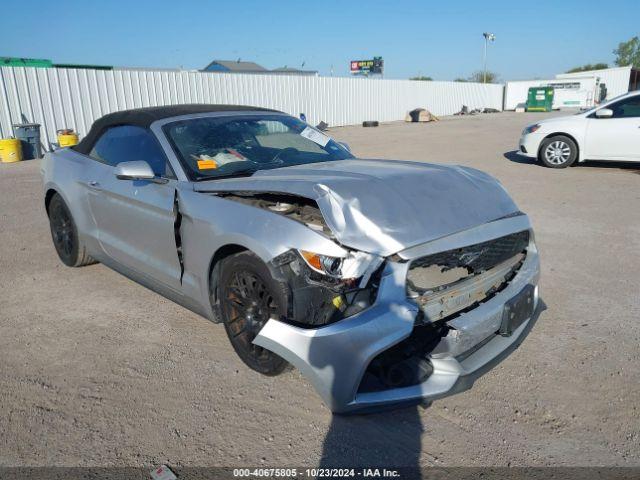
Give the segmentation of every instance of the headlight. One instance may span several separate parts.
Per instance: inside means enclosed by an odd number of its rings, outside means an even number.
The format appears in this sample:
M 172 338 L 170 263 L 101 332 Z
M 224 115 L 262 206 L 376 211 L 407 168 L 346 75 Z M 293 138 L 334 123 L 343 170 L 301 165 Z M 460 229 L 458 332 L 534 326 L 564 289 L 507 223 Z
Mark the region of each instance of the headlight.
M 299 249 L 300 254 L 310 268 L 319 273 L 333 277 L 343 279 L 353 279 L 362 278 L 362 284 L 366 284 L 371 274 L 383 262 L 383 258 L 368 253 L 353 251 L 349 252 L 346 257 L 333 257 Z
M 376 301 L 381 275 L 380 269 L 384 262 L 384 258 L 364 252 L 345 250 L 343 256 L 330 256 L 300 249 L 290 249 L 274 258 L 268 263 L 275 279 L 286 285 L 290 293 L 286 317 L 282 319 L 298 327 L 316 327 L 329 324 L 357 314 L 368 308 Z
M 528 134 L 536 132 L 542 126 L 539 124 L 532 124 L 534 125 L 527 126 L 523 131 L 523 135 L 526 134 Z
M 343 259 L 338 257 L 332 257 L 302 250 L 299 251 L 299 252 L 309 267 L 318 272 L 327 275 L 335 277 L 339 277 L 341 274 Z

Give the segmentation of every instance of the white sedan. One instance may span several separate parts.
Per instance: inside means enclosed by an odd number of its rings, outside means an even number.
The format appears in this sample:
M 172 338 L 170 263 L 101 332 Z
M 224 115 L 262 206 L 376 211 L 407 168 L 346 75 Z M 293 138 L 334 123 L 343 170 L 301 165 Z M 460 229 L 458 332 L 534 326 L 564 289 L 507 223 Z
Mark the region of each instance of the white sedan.
M 547 119 L 528 126 L 523 130 L 519 145 L 519 154 L 538 159 L 546 166 L 552 168 L 565 168 L 577 161 L 594 160 L 627 161 L 640 161 L 640 90 L 622 95 L 589 110 L 573 115 Z

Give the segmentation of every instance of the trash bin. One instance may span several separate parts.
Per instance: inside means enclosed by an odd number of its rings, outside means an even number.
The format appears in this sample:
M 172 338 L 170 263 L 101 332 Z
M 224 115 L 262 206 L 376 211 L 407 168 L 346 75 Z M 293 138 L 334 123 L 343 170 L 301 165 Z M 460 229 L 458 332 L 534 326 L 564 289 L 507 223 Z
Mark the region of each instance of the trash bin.
M 0 162 L 5 163 L 17 162 L 22 160 L 21 141 L 12 137 L 7 139 L 0 139 Z
M 552 110 L 554 95 L 554 87 L 529 87 L 526 108 L 527 112 L 535 111 L 548 112 Z
M 69 147 L 78 144 L 78 135 L 71 129 L 62 129 L 57 131 L 58 144 L 60 148 Z
M 24 160 L 33 159 L 37 159 L 42 157 L 42 152 L 40 140 L 40 124 L 30 123 L 28 124 L 14 124 L 13 127 L 15 138 L 19 139 L 21 142 L 23 157 Z

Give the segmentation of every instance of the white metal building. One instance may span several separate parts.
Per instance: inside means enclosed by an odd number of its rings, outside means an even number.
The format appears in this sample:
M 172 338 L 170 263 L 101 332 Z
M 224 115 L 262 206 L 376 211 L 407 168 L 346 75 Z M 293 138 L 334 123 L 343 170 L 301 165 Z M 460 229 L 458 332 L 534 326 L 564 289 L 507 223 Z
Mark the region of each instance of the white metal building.
M 609 99 L 632 90 L 640 89 L 640 71 L 629 66 L 596 70 L 558 74 L 552 79 L 512 81 L 505 83 L 504 110 L 514 110 L 518 105 L 526 103 L 528 88 L 535 87 L 551 86 L 555 87 L 553 108 L 587 108 L 593 106 L 595 102 L 605 99 Z
M 594 76 L 599 84 L 605 85 L 606 91 L 606 100 L 627 92 L 631 90 L 635 90 L 640 88 L 640 71 L 629 66 L 604 69 L 602 70 L 594 70 L 581 72 L 560 74 L 556 75 L 556 79 L 572 79 L 588 75 Z
M 553 109 L 572 108 L 588 108 L 594 105 L 594 101 L 598 98 L 598 84 L 595 76 L 591 75 L 589 76 L 579 76 L 566 79 L 547 79 L 533 80 L 513 81 L 507 82 L 505 86 L 504 103 L 504 110 L 515 110 L 517 106 L 526 104 L 527 98 L 527 94 L 530 87 L 545 87 L 550 86 L 554 87 L 554 96 Z

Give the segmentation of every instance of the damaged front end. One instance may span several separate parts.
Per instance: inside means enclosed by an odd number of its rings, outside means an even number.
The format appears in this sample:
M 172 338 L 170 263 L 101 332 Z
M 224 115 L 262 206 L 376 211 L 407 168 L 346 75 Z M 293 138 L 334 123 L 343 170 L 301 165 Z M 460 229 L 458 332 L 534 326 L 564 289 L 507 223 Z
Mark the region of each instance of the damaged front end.
M 411 261 L 407 277 L 407 295 L 416 301 L 423 314 L 420 323 L 429 323 L 445 319 L 454 314 L 484 301 L 503 288 L 516 273 L 524 260 L 529 242 L 529 230 L 507 235 L 493 240 L 421 257 Z
M 273 278 L 287 286 L 288 303 L 286 322 L 305 328 L 327 325 L 359 313 L 370 306 L 376 300 L 382 257 L 344 248 L 345 256 L 341 257 L 329 256 L 299 249 L 291 249 L 267 262 Z M 334 240 L 332 232 L 327 225 L 315 201 L 292 195 L 275 193 L 237 192 L 224 192 L 216 195 L 225 199 L 253 206 L 288 218 L 305 225 L 315 232 Z
M 498 333 L 499 326 L 490 326 L 486 329 L 475 329 L 466 332 L 456 329 L 455 319 L 479 306 L 507 287 L 524 263 L 530 244 L 530 231 L 524 230 L 487 241 L 415 258 L 407 262 L 406 292 L 407 298 L 416 303 L 419 310 L 412 333 L 408 338 L 377 356 L 367 369 L 360 391 L 367 392 L 418 385 L 426 381 L 433 372 L 433 366 L 430 357 L 439 353 L 457 356 L 463 355 Z
M 470 388 L 474 380 L 507 354 L 516 346 L 537 314 L 539 261 L 528 218 L 523 214 L 517 214 L 401 251 L 385 259 L 365 287 L 368 292 L 363 309 L 346 310 L 344 316 L 314 318 L 319 327 L 269 320 L 253 343 L 275 352 L 301 370 L 334 412 L 350 412 L 376 409 L 382 406 L 430 401 Z M 326 304 L 346 286 L 340 280 L 330 288 L 321 280 L 322 287 L 314 292 L 327 291 L 319 296 Z M 290 252 L 282 265 L 294 272 L 305 263 L 303 256 Z M 307 298 L 299 306 L 299 312 L 305 312 Z M 306 283 L 320 279 L 309 274 Z M 307 310 L 308 314 L 320 306 L 316 303 Z
M 287 317 L 269 319 L 252 342 L 275 353 L 299 369 L 309 380 L 333 412 L 348 412 L 375 409 L 381 406 L 429 401 L 469 388 L 475 379 L 514 347 L 535 315 L 538 298 L 539 259 L 528 217 L 517 211 L 466 230 L 436 238 L 386 255 L 369 253 L 347 247 L 326 220 L 316 200 L 291 194 L 228 191 L 214 193 L 225 199 L 253 206 L 301 223 L 339 248 L 331 256 L 299 248 L 290 248 L 267 261 L 272 276 L 288 288 Z
M 323 234 L 330 238 L 334 238 L 332 232 L 327 225 L 317 204 L 314 200 L 295 195 L 282 193 L 260 192 L 234 192 L 218 192 L 214 194 L 218 197 L 248 205 L 278 214 L 304 224 L 312 230 Z
M 316 261 L 315 259 L 322 256 L 308 252 L 292 250 L 273 259 L 270 264 L 274 278 L 288 285 L 289 296 L 287 321 L 294 325 L 305 327 L 315 327 L 327 325 L 359 313 L 369 307 L 375 302 L 379 281 L 379 275 L 374 275 L 372 270 L 381 264 L 372 260 L 365 271 L 359 276 L 346 277 L 318 272 L 322 260 Z M 330 264 L 343 263 L 343 259 L 329 257 Z

